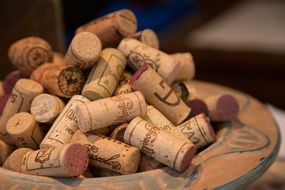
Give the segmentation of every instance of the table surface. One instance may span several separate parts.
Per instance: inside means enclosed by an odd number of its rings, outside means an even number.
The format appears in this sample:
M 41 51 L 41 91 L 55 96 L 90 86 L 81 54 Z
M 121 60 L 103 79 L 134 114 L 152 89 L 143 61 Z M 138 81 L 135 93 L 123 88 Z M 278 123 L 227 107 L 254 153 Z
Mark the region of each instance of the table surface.
M 140 173 L 129 175 L 113 177 L 78 179 L 58 178 L 40 177 L 21 174 L 0 168 L 0 184 L 7 189 L 37 189 L 41 190 L 48 189 L 68 189 L 72 188 L 84 190 L 91 189 L 156 189 L 238 189 L 242 189 L 256 179 L 265 172 L 272 163 L 276 157 L 280 146 L 280 136 L 278 128 L 273 118 L 266 108 L 260 102 L 245 94 L 232 89 L 209 83 L 194 81 L 193 84 L 201 95 L 203 97 L 216 94 L 227 93 L 234 95 L 239 101 L 240 111 L 238 118 L 231 122 L 214 125 L 218 138 L 216 142 L 204 150 L 201 151 L 195 156 L 189 169 L 183 173 L 178 172 L 168 167 Z

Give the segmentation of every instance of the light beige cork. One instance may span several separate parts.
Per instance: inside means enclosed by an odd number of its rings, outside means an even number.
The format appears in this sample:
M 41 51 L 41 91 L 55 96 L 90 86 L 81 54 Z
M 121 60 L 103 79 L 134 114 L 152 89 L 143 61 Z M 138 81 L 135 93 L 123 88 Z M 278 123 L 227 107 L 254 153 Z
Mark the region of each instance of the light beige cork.
M 186 52 L 188 53 L 179 53 L 171 54 L 171 55 L 179 64 L 179 69 L 175 79 L 175 81 L 185 80 L 194 78 L 195 74 L 195 66 L 193 58 L 191 54 L 191 53 Z
M 212 122 L 220 122 L 229 121 L 236 118 L 239 112 L 239 105 L 237 100 L 233 95 L 227 94 L 216 94 L 218 95 L 213 95 L 206 98 L 205 101 L 209 110 L 209 117 Z
M 121 174 L 131 174 L 136 172 L 140 161 L 141 154 L 139 149 L 137 148 L 111 138 L 103 136 L 89 135 L 85 136 L 81 131 L 77 131 L 74 135 L 73 142 L 81 143 L 83 145 L 88 148 L 89 160 L 89 165 L 93 167 L 103 168 Z
M 89 32 L 82 32 L 76 35 L 75 35 L 70 44 L 65 56 L 65 63 L 68 65 L 78 66 L 80 69 L 85 70 L 91 68 L 95 63 L 99 57 L 99 55 L 102 49 L 101 42 L 99 38 L 94 34 Z
M 216 141 L 216 136 L 214 131 L 210 123 L 209 118 L 204 115 L 206 114 L 199 114 L 176 127 L 179 131 L 182 133 L 194 144 L 197 149 L 204 147 Z
M 8 120 L 6 128 L 7 132 L 11 138 L 12 138 L 18 148 L 29 148 L 35 150 L 39 148 L 39 144 L 40 144 L 44 137 L 44 133 L 43 132 L 36 121 L 34 116 L 27 112 L 21 112 L 14 115 Z
M 47 176 L 58 177 L 72 177 L 81 175 L 87 168 L 89 160 L 87 151 L 85 147 L 79 144 L 75 143 L 71 143 L 63 146 L 52 147 L 38 150 L 36 151 L 31 151 L 25 154 L 21 166 L 22 170 L 21 172 L 26 174 L 35 175 Z
M 116 11 L 96 19 L 84 25 L 77 28 L 76 33 L 77 34 L 81 32 L 91 32 L 95 34 L 100 38 L 102 45 L 103 48 L 108 47 L 115 47 L 119 42 L 122 38 L 130 35 L 136 32 L 137 28 L 137 20 L 135 15 L 131 10 L 127 9 L 123 9 Z
M 131 121 L 126 130 L 124 136 L 125 142 L 139 148 L 148 158 L 153 158 L 158 161 L 181 172 L 185 171 L 190 165 L 196 151 L 195 147 L 192 143 L 187 140 L 181 139 L 144 120 L 139 117 L 137 117 Z
M 140 163 L 138 168 L 138 172 L 142 172 L 156 169 L 164 167 L 165 165 L 158 161 L 152 158 L 150 158 L 146 156 L 143 154 L 142 153 Z
M 45 148 L 53 146 L 58 146 L 63 145 L 69 143 L 71 138 L 75 131 L 79 129 L 76 121 L 77 117 L 78 117 L 76 112 L 75 111 L 75 107 L 78 105 L 83 104 L 90 101 L 88 99 L 80 95 L 74 95 L 69 101 L 55 121 L 43 140 L 40 145 L 41 148 Z
M 4 163 L 3 166 L 3 168 L 8 169 L 12 171 L 18 172 L 21 173 L 22 171 L 22 167 L 21 167 L 23 159 L 26 153 L 33 151 L 32 149 L 26 148 L 20 148 L 11 153 Z
M 46 90 L 51 94 L 57 96 L 66 98 L 70 98 L 74 95 L 80 94 L 84 84 L 85 80 L 85 78 L 83 72 L 76 66 L 59 65 L 55 64 L 49 64 L 49 63 L 43 65 L 37 69 L 32 73 L 31 78 L 32 79 L 38 82 L 43 85 Z
M 38 83 L 32 80 L 28 79 L 21 79 L 16 82 L 16 83 L 11 93 L 3 111 L 2 115 L 0 119 L 0 137 L 5 141 L 8 143 L 13 143 L 13 141 L 9 136 L 7 133 L 6 129 L 6 125 L 9 119 L 15 114 L 21 112 L 26 112 L 30 110 L 31 103 L 34 98 L 38 95 L 42 93 L 43 93 L 43 86 Z
M 178 62 L 172 57 L 169 55 L 161 51 L 151 47 L 137 40 L 130 38 L 124 38 L 120 43 L 118 47 L 119 50 L 127 57 L 129 65 L 136 70 L 144 66 L 148 66 L 150 67 L 155 71 L 165 80 L 167 84 L 171 84 L 174 80 L 175 79 L 178 72 L 179 66 Z
M 110 133 L 110 137 L 114 139 L 119 141 L 124 142 L 124 134 L 126 129 L 128 125 L 128 123 L 124 123 L 115 128 L 111 134 Z
M 103 99 L 86 103 L 79 105 L 75 108 L 75 111 L 78 116 L 77 122 L 79 127 L 82 132 L 86 132 L 105 127 L 113 125 L 127 122 L 131 120 L 137 116 L 144 116 L 146 113 L 146 103 L 142 93 L 137 91 L 137 92 L 130 93 Z
M 32 102 L 30 110 L 31 114 L 35 116 L 35 119 L 37 122 L 44 123 L 52 124 L 60 113 L 61 113 L 65 106 L 65 104 L 59 97 L 48 94 L 41 94 L 34 98 L 34 99 Z
M 157 35 L 153 30 L 149 29 L 145 29 L 141 31 L 140 31 L 129 36 L 130 37 L 138 40 L 145 44 L 150 45 L 148 46 L 152 47 L 156 49 L 159 49 L 159 39 Z
M 182 100 L 164 81 L 153 69 L 144 67 L 139 70 L 132 78 L 132 88 L 135 90 L 141 91 L 145 98 L 148 103 L 152 105 L 157 109 L 164 115 L 175 125 L 182 123 L 189 115 L 191 110 Z
M 162 129 L 162 130 L 170 132 L 171 134 L 183 139 L 187 139 L 184 134 L 183 134 L 179 131 L 178 131 L 176 126 L 172 123 L 158 110 L 154 107 L 150 105 L 148 105 L 147 108 L 147 113 L 145 117 L 143 117 L 143 119 Z
M 11 62 L 23 75 L 28 77 L 34 70 L 42 64 L 46 62 L 52 62 L 53 56 L 52 50 L 50 45 L 44 40 L 38 37 L 28 37 L 17 41 L 12 44 L 9 49 L 8 54 L 9 57 Z
M 96 100 L 109 97 L 112 96 L 113 93 L 115 89 L 119 82 L 121 76 L 125 69 L 126 64 L 126 60 L 124 55 L 119 51 L 117 49 L 111 48 L 106 48 L 101 52 L 100 57 L 100 58 L 89 74 L 89 76 L 84 86 L 81 94 L 91 100 Z
M 14 150 L 14 148 L 2 140 L 0 138 L 0 166 L 4 165 L 3 164 L 9 156 Z

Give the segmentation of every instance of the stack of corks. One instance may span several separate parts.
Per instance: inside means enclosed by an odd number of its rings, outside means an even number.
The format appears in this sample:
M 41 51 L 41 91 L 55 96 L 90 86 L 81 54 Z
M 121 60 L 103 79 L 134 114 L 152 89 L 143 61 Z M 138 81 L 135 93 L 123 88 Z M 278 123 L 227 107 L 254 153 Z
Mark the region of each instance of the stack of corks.
M 94 20 L 78 28 L 64 56 L 54 52 L 48 42 L 38 37 L 27 37 L 12 44 L 8 53 L 11 63 L 18 69 L 8 75 L 0 84 L 0 164 L 7 169 L 27 174 L 57 177 L 93 177 L 123 175 L 136 173 L 168 166 L 178 171 L 183 172 L 188 169 L 194 156 L 216 141 L 216 134 L 212 124 L 216 122 L 227 122 L 236 118 L 239 111 L 239 105 L 233 94 L 219 94 L 202 98 L 192 84 L 195 73 L 195 67 L 193 58 L 189 52 L 177 53 L 171 55 L 159 50 L 159 41 L 155 32 L 150 29 L 137 31 L 137 19 L 133 12 L 127 9 L 122 9 Z

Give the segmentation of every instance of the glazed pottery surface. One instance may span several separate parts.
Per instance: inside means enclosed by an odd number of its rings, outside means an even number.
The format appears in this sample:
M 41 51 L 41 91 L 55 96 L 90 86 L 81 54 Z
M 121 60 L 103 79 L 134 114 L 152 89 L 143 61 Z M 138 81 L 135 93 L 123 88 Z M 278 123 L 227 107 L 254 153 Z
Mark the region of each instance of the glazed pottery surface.
M 280 137 L 278 127 L 273 118 L 266 108 L 258 101 L 248 95 L 232 89 L 209 83 L 194 81 L 193 83 L 202 97 L 222 93 L 228 93 L 233 95 L 238 99 L 240 107 L 239 117 L 231 122 L 220 124 L 214 124 L 216 133 L 217 131 L 218 140 L 207 148 L 201 151 L 195 156 L 189 169 L 182 173 L 176 171 L 168 167 L 140 173 L 113 177 L 91 178 L 82 179 L 76 178 L 53 178 L 27 175 L 14 172 L 0 168 L 0 189 L 39 190 L 52 189 L 56 190 L 75 189 L 83 190 L 92 189 L 127 189 L 131 190 L 138 189 L 195 189 L 199 190 L 208 189 L 242 189 L 252 182 L 265 172 L 272 163 L 276 157 L 280 146 Z

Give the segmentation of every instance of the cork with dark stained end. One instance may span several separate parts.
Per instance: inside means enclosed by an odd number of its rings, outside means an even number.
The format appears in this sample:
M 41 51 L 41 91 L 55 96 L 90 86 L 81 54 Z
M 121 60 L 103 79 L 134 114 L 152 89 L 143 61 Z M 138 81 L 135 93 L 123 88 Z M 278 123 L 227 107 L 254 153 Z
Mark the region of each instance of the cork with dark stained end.
M 212 143 L 216 141 L 216 135 L 209 121 L 209 118 L 203 113 L 191 118 L 183 123 L 177 126 L 176 125 L 176 130 L 183 134 L 184 135 L 195 145 L 196 149 L 198 149 L 207 146 Z
M 186 104 L 191 108 L 191 112 L 189 116 L 189 118 L 193 117 L 201 113 L 205 113 L 203 114 L 208 115 L 209 113 L 208 107 L 207 106 L 204 100 L 203 100 L 199 98 L 192 97 L 188 100 L 187 100 Z
M 132 88 L 142 92 L 147 102 L 152 105 L 157 109 L 164 115 L 175 125 L 182 123 L 189 115 L 191 110 L 182 100 L 164 81 L 152 68 L 143 67 L 135 73 L 131 79 L 132 83 Z
M 149 29 L 145 29 L 141 31 L 140 31 L 129 36 L 130 37 L 138 40 L 156 49 L 159 49 L 159 39 L 157 35 L 153 30 Z
M 162 77 L 167 84 L 171 84 L 174 80 L 177 74 L 179 67 L 178 63 L 169 55 L 161 51 L 151 47 L 135 39 L 129 38 L 124 38 L 120 43 L 118 47 L 119 50 L 126 56 L 128 60 L 128 64 L 134 69 L 137 70 L 141 68 L 143 66 L 148 66 L 150 67 Z
M 128 145 L 124 143 L 108 137 L 104 136 L 90 135 L 92 134 L 84 135 L 79 129 L 72 138 L 72 142 L 80 143 L 86 147 L 88 151 L 90 161 L 89 162 L 90 166 L 99 168 L 103 168 L 112 172 L 112 173 L 125 174 L 131 174 L 136 172 L 140 161 L 141 154 L 138 148 Z
M 124 134 L 126 129 L 128 125 L 128 123 L 124 123 L 120 125 L 114 129 L 110 136 L 110 137 L 119 141 L 124 142 Z
M 86 103 L 79 105 L 75 108 L 75 111 L 78 116 L 77 122 L 79 127 L 82 132 L 86 132 L 105 127 L 118 124 L 124 123 L 129 121 L 138 116 L 144 116 L 146 113 L 146 103 L 144 97 L 141 92 L 137 91 L 131 93 L 115 96 Z
M 52 147 L 29 152 L 25 154 L 21 165 L 22 169 L 22 173 L 33 175 L 49 176 L 54 177 L 73 177 L 81 175 L 86 169 L 88 165 L 89 160 L 87 151 L 85 147 L 79 144 L 75 143 L 71 143 L 63 146 Z
M 0 137 L 8 143 L 12 143 L 13 141 L 12 140 L 7 133 L 6 128 L 7 121 L 15 114 L 21 112 L 26 112 L 30 110 L 31 103 L 34 98 L 38 95 L 42 93 L 43 93 L 43 86 L 38 83 L 32 80 L 28 79 L 21 79 L 16 82 L 16 83 L 11 93 L 3 111 L 2 115 L 0 119 Z
M 10 94 L 11 93 L 13 88 L 14 88 L 14 86 L 19 79 L 23 78 L 23 77 L 20 72 L 21 71 L 18 70 L 11 72 L 7 75 L 6 76 L 3 82 L 3 84 L 4 90 L 6 94 Z
M 38 37 L 28 37 L 17 41 L 12 44 L 9 49 L 8 55 L 12 64 L 25 76 L 29 77 L 32 72 L 38 67 L 42 64 L 46 62 L 52 62 L 53 56 L 51 46 L 44 40 Z
M 65 146 L 62 151 L 60 157 L 63 157 L 63 165 L 64 167 L 68 172 L 71 176 L 78 176 L 82 174 L 87 169 L 88 165 L 88 154 L 85 148 L 86 147 L 83 147 L 79 144 L 72 144 L 69 146 Z
M 3 164 L 9 156 L 15 149 L 15 148 L 6 143 L 2 140 L 0 138 L 0 166 L 4 165 Z
M 70 65 L 77 66 L 81 69 L 84 70 L 91 68 L 99 57 L 99 55 L 102 49 L 101 42 L 99 38 L 94 34 L 89 32 L 82 32 L 75 35 L 70 44 L 66 54 L 65 57 L 65 61 L 66 65 Z
M 116 11 L 96 19 L 84 25 L 77 28 L 76 33 L 77 34 L 81 32 L 91 32 L 95 34 L 100 38 L 102 45 L 103 48 L 108 47 L 114 47 L 119 43 L 122 38 L 130 35 L 136 32 L 137 28 L 137 20 L 135 15 L 131 10 L 127 9 L 123 9 Z
M 209 116 L 210 120 L 214 122 L 218 122 L 229 121 L 236 118 L 238 114 L 239 110 L 239 105 L 235 97 L 229 94 L 223 94 L 221 95 L 214 95 L 209 97 L 205 99 L 205 101 L 209 109 Z
M 140 118 L 141 117 L 137 117 L 131 121 L 127 128 L 125 132 L 124 137 L 125 142 L 139 148 L 147 157 L 156 159 L 158 161 L 181 172 L 185 171 L 190 165 L 196 151 L 195 146 L 188 140 L 179 138 Z
M 22 168 L 21 167 L 23 159 L 26 153 L 27 153 L 34 150 L 27 148 L 19 148 L 10 154 L 10 155 L 6 160 L 3 165 L 3 168 L 11 170 L 17 172 L 21 173 L 22 172 Z

